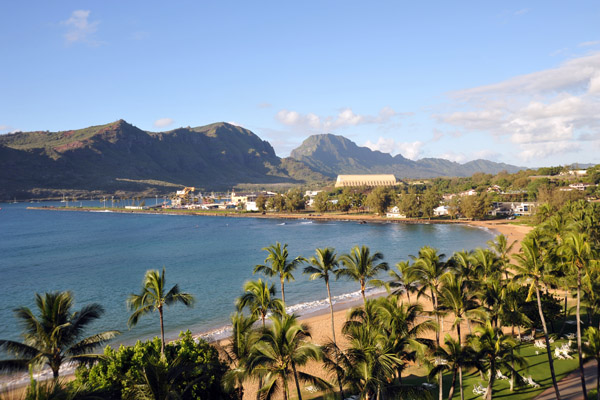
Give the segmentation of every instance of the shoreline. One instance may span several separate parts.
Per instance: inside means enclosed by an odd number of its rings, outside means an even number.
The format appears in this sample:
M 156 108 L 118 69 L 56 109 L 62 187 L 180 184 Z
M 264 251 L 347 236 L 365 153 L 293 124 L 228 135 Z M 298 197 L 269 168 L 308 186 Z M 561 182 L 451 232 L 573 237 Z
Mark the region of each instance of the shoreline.
M 515 240 L 519 243 L 532 227 L 516 225 L 507 220 L 480 221 L 448 220 L 406 220 L 390 219 L 373 215 L 357 214 L 331 214 L 327 215 L 272 213 L 263 215 L 258 213 L 216 213 L 198 212 L 194 213 L 142 212 L 138 210 L 119 210 L 125 213 L 168 215 L 189 215 L 258 218 L 297 220 L 338 221 L 365 223 L 451 224 L 460 224 L 486 230 L 494 236 L 498 234 L 505 234 L 511 243 Z M 331 328 L 329 303 L 323 287 L 323 300 L 310 300 L 291 306 L 289 312 L 298 314 L 301 321 L 309 326 L 312 332 L 313 342 L 323 345 L 331 336 Z M 334 317 L 336 329 L 336 337 L 342 338 L 341 329 L 347 313 L 351 308 L 362 305 L 362 299 L 359 291 L 338 295 L 334 300 Z M 202 338 L 218 346 L 226 342 L 231 331 L 231 326 L 227 324 L 207 331 L 192 327 L 190 329 L 194 338 Z M 5 376 L 0 385 L 0 393 L 8 390 L 21 388 L 28 384 L 29 376 Z M 27 209 L 62 211 L 104 212 L 104 210 L 71 208 L 27 207 Z M 386 293 L 382 287 L 366 293 L 369 298 L 380 296 Z M 61 376 L 67 379 L 72 379 L 75 370 L 71 367 L 67 367 Z M 43 379 L 48 377 L 42 372 L 37 372 L 38 379 Z M 519 250 L 521 246 L 515 245 L 513 253 Z M 176 334 L 172 337 L 168 341 L 176 340 Z M 300 306 L 300 310 L 293 308 Z

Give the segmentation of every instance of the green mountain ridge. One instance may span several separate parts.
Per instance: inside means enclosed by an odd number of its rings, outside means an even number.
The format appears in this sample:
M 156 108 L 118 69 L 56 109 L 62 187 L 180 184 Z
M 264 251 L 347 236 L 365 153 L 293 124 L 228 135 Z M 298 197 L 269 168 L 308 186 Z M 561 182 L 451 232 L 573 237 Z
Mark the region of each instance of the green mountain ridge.
M 282 161 L 275 153 L 271 145 L 246 129 L 226 123 L 217 123 L 195 128 L 180 128 L 165 132 L 146 132 L 120 119 L 113 123 L 77 130 L 57 132 L 22 132 L 0 136 L 0 197 L 7 199 L 14 197 L 25 198 L 48 195 L 67 190 L 97 191 L 110 193 L 118 191 L 139 192 L 152 190 L 164 193 L 173 191 L 173 186 L 192 186 L 217 190 L 225 190 L 242 183 L 281 184 L 306 183 L 305 176 L 315 181 L 324 181 L 329 179 L 295 160 Z
M 331 134 L 323 134 L 309 136 L 300 146 L 291 152 L 290 157 L 298 160 L 332 178 L 339 174 L 359 174 L 382 173 L 394 174 L 399 178 L 429 178 L 441 176 L 469 176 L 477 172 L 491 173 L 495 174 L 503 170 L 510 172 L 516 172 L 522 168 L 508 164 L 479 159 L 462 164 L 440 158 L 426 158 L 415 161 L 406 158 L 399 154 L 394 157 L 390 154 L 372 150 L 366 147 L 361 147 L 345 137 Z
M 287 158 L 278 157 L 269 143 L 247 129 L 223 122 L 197 127 L 184 127 L 162 132 L 144 131 L 122 120 L 77 130 L 53 132 L 44 131 L 20 132 L 0 136 L 0 199 L 43 197 L 59 197 L 66 192 L 81 194 L 137 193 L 162 194 L 173 192 L 175 187 L 192 186 L 206 190 L 226 190 L 242 185 L 287 186 L 300 184 L 319 185 L 330 184 L 339 173 L 391 173 L 400 178 L 425 178 L 437 176 L 467 176 L 477 172 L 495 173 L 502 170 L 517 171 L 518 167 L 481 160 L 460 164 L 445 160 L 432 158 L 415 161 L 358 146 L 349 139 L 331 134 L 310 136 Z

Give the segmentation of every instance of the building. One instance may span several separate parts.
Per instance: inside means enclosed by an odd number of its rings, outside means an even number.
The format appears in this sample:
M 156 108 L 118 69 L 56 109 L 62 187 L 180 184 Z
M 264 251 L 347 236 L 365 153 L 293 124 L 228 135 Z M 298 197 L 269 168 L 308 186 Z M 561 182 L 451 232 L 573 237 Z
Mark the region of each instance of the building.
M 392 186 L 397 185 L 396 177 L 392 174 L 371 174 L 367 175 L 338 175 L 336 182 L 335 187 L 351 187 L 366 186 L 370 187 L 379 186 Z
M 405 214 L 402 214 L 397 206 L 395 206 L 389 210 L 386 214 L 386 218 L 396 218 L 403 219 L 407 218 Z
M 441 205 L 437 207 L 433 210 L 434 217 L 435 216 L 445 216 L 449 215 L 449 206 L 445 205 Z

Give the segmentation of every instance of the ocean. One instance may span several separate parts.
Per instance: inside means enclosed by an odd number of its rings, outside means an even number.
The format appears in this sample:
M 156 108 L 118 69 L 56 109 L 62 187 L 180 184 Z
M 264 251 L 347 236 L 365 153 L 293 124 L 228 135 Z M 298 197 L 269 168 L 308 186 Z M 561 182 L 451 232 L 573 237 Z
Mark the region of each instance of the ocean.
M 167 338 L 175 338 L 181 330 L 190 329 L 193 333 L 212 332 L 216 337 L 228 323 L 229 317 L 235 310 L 234 303 L 245 281 L 262 277 L 252 273 L 255 265 L 263 263 L 267 253 L 261 249 L 276 242 L 287 243 L 291 258 L 300 255 L 310 258 L 318 247 L 334 247 L 338 254 L 348 253 L 354 245 L 368 245 L 372 252 L 381 251 L 390 266 L 415 254 L 424 245 L 433 246 L 449 257 L 454 251 L 486 246 L 486 241 L 493 238 L 494 232 L 462 225 L 374 223 L 364 224 L 349 221 L 319 222 L 307 220 L 291 220 L 198 216 L 130 214 L 103 212 L 68 212 L 26 209 L 29 206 L 62 206 L 61 202 L 34 204 L 0 204 L 0 339 L 20 340 L 20 328 L 13 314 L 15 308 L 21 306 L 34 307 L 34 293 L 69 290 L 74 293 L 77 308 L 95 301 L 105 307 L 105 314 L 89 328 L 88 333 L 112 329 L 123 331 L 114 343 L 132 343 L 137 339 L 146 339 L 160 334 L 158 315 L 150 314 L 142 318 L 134 328 L 128 330 L 127 321 L 130 314 L 126 306 L 127 295 L 140 291 L 145 270 L 166 268 L 167 288 L 179 283 L 181 290 L 195 295 L 196 303 L 192 309 L 177 304 L 164 311 Z M 294 273 L 296 280 L 286 284 L 286 302 L 292 312 L 304 313 L 327 307 L 325 284 L 321 281 L 309 281 L 300 268 Z M 358 297 L 359 283 L 345 280 L 331 282 L 332 295 L 339 301 Z M 86 201 L 82 206 L 100 206 L 98 201 Z M 279 296 L 279 279 L 274 282 Z

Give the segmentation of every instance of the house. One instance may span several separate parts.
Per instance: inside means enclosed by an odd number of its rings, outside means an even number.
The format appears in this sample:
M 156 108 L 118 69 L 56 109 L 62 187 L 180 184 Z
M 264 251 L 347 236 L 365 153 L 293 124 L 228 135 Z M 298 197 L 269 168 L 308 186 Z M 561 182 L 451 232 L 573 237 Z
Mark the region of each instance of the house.
M 386 214 L 386 218 L 396 218 L 403 219 L 407 218 L 405 214 L 402 214 L 397 206 L 394 206 L 393 208 L 389 210 Z
M 514 215 L 521 216 L 529 216 L 533 214 L 536 206 L 536 203 L 528 203 L 523 202 L 519 203 L 512 203 L 511 208 Z
M 467 196 L 471 196 L 476 195 L 478 194 L 476 190 L 472 189 L 470 189 L 470 190 L 459 193 L 459 196 L 463 197 Z
M 512 204 L 514 203 L 506 202 L 493 202 L 492 205 L 491 209 L 488 213 L 488 215 L 495 216 L 508 216 L 513 215 L 513 211 Z
M 308 199 L 307 204 L 308 207 L 312 207 L 314 200 L 318 193 L 323 192 L 321 191 L 311 191 L 307 190 L 305 193 L 305 197 L 309 198 Z
M 436 207 L 433 211 L 434 216 L 444 216 L 449 215 L 449 206 L 445 205 L 441 205 L 441 206 Z
M 573 189 L 583 191 L 588 187 L 595 186 L 594 184 L 588 183 L 573 183 L 575 184 L 570 184 L 569 187 Z

